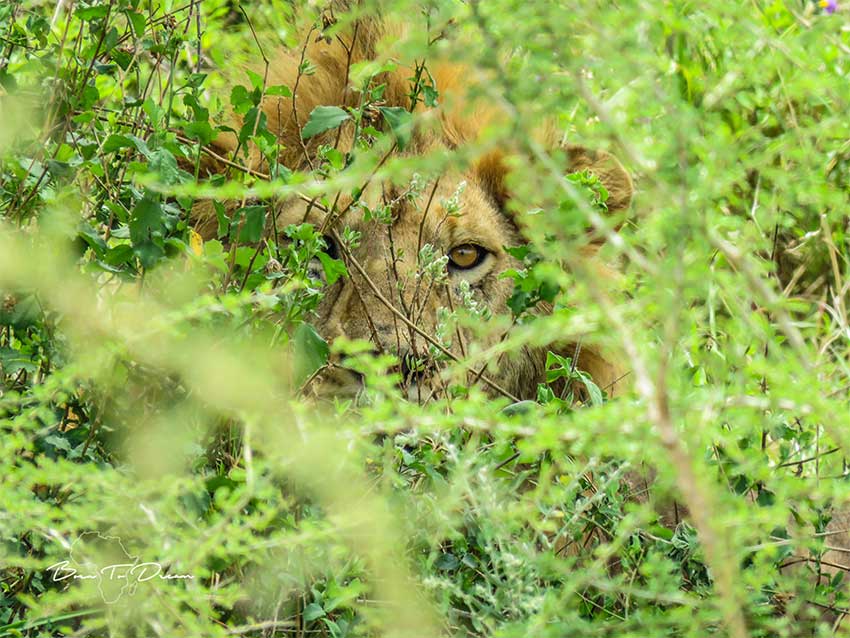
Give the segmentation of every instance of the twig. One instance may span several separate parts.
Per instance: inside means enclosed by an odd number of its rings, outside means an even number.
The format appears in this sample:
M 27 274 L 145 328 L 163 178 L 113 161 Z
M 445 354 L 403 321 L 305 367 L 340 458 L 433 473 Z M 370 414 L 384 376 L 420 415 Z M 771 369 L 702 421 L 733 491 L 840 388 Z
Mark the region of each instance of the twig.
M 355 268 L 367 284 L 377 299 L 389 309 L 394 316 L 428 342 L 454 361 L 471 368 L 470 364 L 465 363 L 456 355 L 411 321 L 402 313 L 384 296 L 359 262 L 351 255 L 350 251 L 346 251 L 348 260 Z M 485 376 L 481 376 L 481 380 L 495 390 L 515 402 L 519 403 L 520 399 Z M 331 232 L 336 240 L 342 245 L 338 234 L 332 228 Z

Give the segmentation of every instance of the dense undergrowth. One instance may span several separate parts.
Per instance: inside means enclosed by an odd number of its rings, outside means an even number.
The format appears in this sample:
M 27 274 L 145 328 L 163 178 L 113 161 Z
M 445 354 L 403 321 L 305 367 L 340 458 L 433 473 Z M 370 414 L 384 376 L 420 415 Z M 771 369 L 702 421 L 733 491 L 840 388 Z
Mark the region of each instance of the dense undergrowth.
M 344 258 L 328 254 L 320 230 L 305 224 L 267 232 L 269 201 L 283 197 L 311 198 L 331 210 L 373 178 L 415 184 L 417 174 L 468 161 L 476 149 L 458 149 L 451 158 L 386 158 L 387 148 L 404 144 L 410 114 L 381 108 L 380 89 L 369 88 L 357 109 L 318 112 L 309 119 L 318 130 L 352 117 L 365 132 L 351 153 L 325 146 L 312 172 L 279 165 L 277 139 L 256 107 L 264 95 L 288 95 L 297 87 L 267 84 L 265 70 L 279 46 L 298 48 L 308 36 L 336 38 L 352 21 L 315 3 L 137 0 L 30 2 L 10 0 L 0 10 L 0 635 L 300 636 L 826 636 L 840 630 L 849 605 L 836 514 L 848 507 L 848 267 L 847 217 L 850 182 L 850 12 L 799 0 L 741 3 L 442 1 L 388 0 L 383 14 L 413 23 L 430 37 L 399 46 L 411 68 L 411 95 L 429 111 L 444 99 L 427 74 L 430 52 L 462 60 L 483 77 L 486 97 L 510 116 L 485 142 L 528 136 L 544 117 L 555 117 L 565 140 L 612 151 L 632 173 L 638 190 L 628 218 L 601 251 L 614 270 L 605 283 L 578 261 L 590 212 L 605 213 L 605 192 L 587 173 L 570 177 L 583 202 L 568 196 L 544 153 L 514 167 L 514 204 L 527 220 L 532 241 L 511 302 L 513 317 L 488 318 L 472 298 L 444 320 L 517 327 L 496 349 L 468 351 L 472 370 L 523 347 L 585 334 L 628 371 L 626 390 L 612 400 L 571 361 L 552 355 L 536 401 L 514 402 L 457 370 L 444 397 L 419 403 L 401 398 L 393 356 L 373 356 L 367 343 L 322 341 L 311 323 L 324 288 L 310 272 L 319 263 L 325 282 L 350 276 Z M 367 388 L 355 399 L 309 396 L 308 387 L 331 356 L 361 371 Z M 219 206 L 216 237 L 204 242 L 189 215 L 200 198 L 242 202 L 235 212 Z M 60 578 L 128 561 L 153 564 L 127 578 Z M 241 143 L 232 157 L 220 157 L 208 144 L 229 129 Z M 360 64 L 351 81 L 361 88 L 385 68 Z M 249 146 L 268 158 L 263 171 L 245 170 Z M 554 302 L 548 317 L 527 312 L 542 300 Z M 584 389 L 575 395 L 561 391 L 565 376 Z M 439 277 L 440 254 L 422 263 Z M 214 159 L 224 170 L 211 177 L 205 167 Z M 386 212 L 365 210 L 378 225 Z

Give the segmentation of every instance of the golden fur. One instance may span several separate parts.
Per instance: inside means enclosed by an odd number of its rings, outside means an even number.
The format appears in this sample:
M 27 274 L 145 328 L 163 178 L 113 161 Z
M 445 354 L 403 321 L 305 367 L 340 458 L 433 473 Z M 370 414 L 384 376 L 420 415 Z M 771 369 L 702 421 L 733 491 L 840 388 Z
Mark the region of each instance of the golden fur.
M 317 312 L 316 326 L 328 341 L 340 336 L 371 340 L 378 350 L 396 353 L 403 363 L 428 359 L 429 344 L 423 335 L 436 333 L 439 309 L 457 307 L 462 279 L 467 281 L 475 299 L 496 315 L 509 314 L 506 304 L 514 288 L 511 280 L 499 277 L 505 270 L 521 266 L 504 248 L 524 243 L 519 226 L 507 206 L 510 194 L 506 185 L 507 156 L 518 151 L 509 147 L 487 152 L 466 169 L 449 171 L 428 181 L 417 201 L 411 201 L 396 187 L 373 183 L 360 198 L 372 207 L 382 202 L 393 202 L 393 223 L 364 222 L 363 212 L 340 197 L 329 236 L 346 227 L 361 231 L 362 241 L 352 253 L 342 255 L 351 276 L 329 287 Z M 346 34 L 336 37 L 318 37 L 315 31 L 307 35 L 304 50 L 279 51 L 269 67 L 268 85 L 285 85 L 293 89 L 294 98 L 266 97 L 262 104 L 269 128 L 282 144 L 280 162 L 294 171 L 312 168 L 320 144 L 336 145 L 342 151 L 352 150 L 353 123 L 307 140 L 301 140 L 301 130 L 314 107 L 330 105 L 356 107 L 361 95 L 348 84 L 350 64 L 377 58 L 378 43 L 390 28 L 374 20 L 361 20 Z M 467 99 L 469 68 L 438 60 L 427 67 L 440 94 L 441 106 L 422 115 L 431 122 L 417 126 L 406 154 L 453 150 L 480 138 L 483 130 L 500 116 L 497 110 L 482 100 Z M 546 349 L 526 347 L 518 356 L 504 357 L 485 371 L 490 389 L 499 388 L 515 398 L 533 398 L 544 375 Z M 629 207 L 633 183 L 619 162 L 608 154 L 569 145 L 567 171 L 589 170 L 597 174 L 609 192 L 608 208 L 616 213 Z M 490 253 L 476 269 L 452 271 L 445 285 L 417 284 L 418 254 L 426 242 L 445 254 L 458 245 L 475 244 Z M 564 344 L 560 348 L 569 355 L 579 354 L 578 365 L 611 393 L 621 371 L 588 345 Z M 298 198 L 278 204 L 276 228 L 307 221 L 318 227 L 326 226 L 327 212 Z M 384 105 L 409 108 L 412 69 L 401 67 L 376 77 L 375 83 L 385 83 Z M 429 363 L 407 366 L 406 387 L 409 397 L 422 399 L 439 390 L 440 382 Z M 357 376 L 337 368 L 325 373 L 321 380 L 338 388 L 357 387 Z M 197 229 L 208 237 L 215 225 L 209 202 L 196 205 Z M 450 353 L 460 358 L 472 333 L 460 330 L 451 340 Z M 237 149 L 236 136 L 222 135 L 216 142 L 222 155 Z M 448 214 L 441 203 L 459 195 L 459 215 Z M 249 167 L 262 170 L 264 165 L 255 149 L 250 152 Z M 558 143 L 553 132 L 542 131 L 542 142 L 554 149 Z M 298 68 L 305 57 L 316 69 L 309 75 L 299 75 Z

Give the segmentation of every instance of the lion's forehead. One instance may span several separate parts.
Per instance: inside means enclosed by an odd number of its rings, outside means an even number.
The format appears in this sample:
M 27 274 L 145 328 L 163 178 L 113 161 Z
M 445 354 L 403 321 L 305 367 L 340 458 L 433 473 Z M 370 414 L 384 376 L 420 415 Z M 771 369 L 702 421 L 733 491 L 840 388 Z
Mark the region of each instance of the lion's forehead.
M 417 250 L 427 243 L 444 251 L 461 244 L 472 243 L 494 252 L 513 241 L 514 229 L 503 213 L 494 204 L 483 189 L 476 182 L 461 175 L 439 178 L 423 185 L 413 192 L 401 188 L 371 187 L 362 194 L 359 205 L 341 197 L 335 201 L 338 212 L 333 219 L 333 226 L 338 230 L 349 228 L 360 233 L 360 243 L 372 251 L 380 246 L 401 248 L 409 252 L 413 246 Z M 327 207 L 317 202 L 298 199 L 282 203 L 277 216 L 277 227 L 282 229 L 291 224 L 311 223 L 317 228 L 325 227 L 329 214 Z

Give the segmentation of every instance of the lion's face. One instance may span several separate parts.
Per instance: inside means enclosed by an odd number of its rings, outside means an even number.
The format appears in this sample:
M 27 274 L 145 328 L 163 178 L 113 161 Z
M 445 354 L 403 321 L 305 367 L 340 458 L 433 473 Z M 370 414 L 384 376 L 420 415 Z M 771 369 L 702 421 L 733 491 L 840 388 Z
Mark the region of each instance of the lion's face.
M 446 174 L 411 190 L 376 188 L 362 197 L 371 212 L 388 205 L 383 220 L 365 219 L 363 207 L 352 206 L 325 232 L 326 254 L 345 261 L 350 275 L 328 286 L 314 321 L 323 337 L 330 342 L 340 336 L 371 341 L 376 351 L 397 356 L 403 391 L 411 400 L 422 401 L 445 390 L 436 360 L 448 358 L 433 342 L 437 341 L 457 358 L 464 356 L 473 337 L 472 330 L 461 328 L 446 329 L 445 314 L 465 306 L 485 321 L 488 317 L 509 314 L 507 303 L 513 288 L 513 281 L 502 276 L 506 269 L 518 267 L 518 263 L 505 249 L 521 242 L 516 226 L 500 208 L 476 172 Z M 505 360 L 484 375 L 515 396 L 529 396 L 534 390 L 541 372 L 541 363 L 526 356 L 525 361 Z M 321 229 L 327 214 L 300 200 L 285 206 L 279 217 L 278 226 L 308 222 Z M 359 385 L 358 375 L 336 366 L 321 377 L 331 391 L 356 390 Z M 339 244 L 345 227 L 358 232 L 360 240 L 350 251 Z M 315 277 L 325 279 L 321 265 L 316 262 Z M 491 344 L 501 336 L 491 333 L 483 339 Z M 339 202 L 338 208 L 345 210 L 347 203 Z
M 504 276 L 505 270 L 523 267 L 507 250 L 525 241 L 507 208 L 510 196 L 505 185 L 505 169 L 501 156 L 485 156 L 465 172 L 445 173 L 424 184 L 403 188 L 377 184 L 368 187 L 356 205 L 338 198 L 332 220 L 323 208 L 298 200 L 288 202 L 277 214 L 277 229 L 308 222 L 323 232 L 328 256 L 344 260 L 350 275 L 326 286 L 314 322 L 322 336 L 330 343 L 339 337 L 370 341 L 376 352 L 395 355 L 403 393 L 414 402 L 444 396 L 448 381 L 442 373 L 446 361 L 462 359 L 497 343 L 511 324 L 508 303 L 513 291 L 513 279 Z M 545 376 L 546 347 L 523 346 L 518 352 L 488 358 L 468 369 L 464 385 L 480 380 L 487 391 L 519 399 L 533 398 Z M 589 170 L 601 180 L 608 192 L 608 210 L 615 213 L 627 209 L 632 195 L 632 182 L 620 163 L 608 153 L 572 146 L 566 148 L 567 171 Z M 578 344 L 567 335 L 550 335 L 553 348 L 574 360 L 578 368 L 589 373 L 604 390 L 612 391 L 621 371 L 587 343 Z M 333 361 L 316 381 L 322 395 L 357 393 L 362 385 L 361 376 Z M 464 307 L 468 321 L 447 324 L 446 317 Z M 324 280 L 323 269 L 318 258 L 311 269 L 315 278 Z M 343 240 L 344 231 L 359 238 L 353 244 Z M 478 330 L 491 322 L 502 327 L 492 330 Z
M 534 128 L 534 145 L 507 140 L 478 147 L 482 152 L 468 169 L 441 175 L 411 192 L 373 182 L 353 205 L 342 196 L 334 198 L 330 210 L 295 199 L 284 203 L 273 217 L 277 225 L 265 230 L 279 234 L 287 225 L 309 223 L 324 233 L 329 256 L 345 261 L 349 275 L 327 285 L 313 322 L 329 342 L 341 337 L 368 340 L 377 351 L 397 356 L 403 389 L 409 398 L 422 401 L 444 393 L 446 381 L 440 373 L 441 360 L 461 359 L 500 340 L 511 323 L 507 303 L 513 291 L 513 280 L 502 276 L 505 270 L 520 266 L 505 249 L 523 242 L 517 227 L 508 212 L 513 195 L 507 184 L 508 166 L 526 160 L 532 145 L 554 151 L 549 169 L 562 159 L 565 173 L 588 170 L 598 177 L 608 191 L 607 210 L 622 213 L 631 202 L 632 181 L 619 162 L 610 155 L 563 142 L 563 133 L 546 120 Z M 261 104 L 269 129 L 278 141 L 278 163 L 292 170 L 314 172 L 320 148 L 331 146 L 352 158 L 359 154 L 354 118 L 319 134 L 303 135 L 309 117 L 319 108 L 335 105 L 353 113 L 363 101 L 362 90 L 349 86 L 351 63 L 381 59 L 377 52 L 385 43 L 404 41 L 406 29 L 366 19 L 347 38 L 306 37 L 303 50 L 281 50 L 268 70 L 270 84 L 290 87 L 295 96 L 266 95 Z M 373 77 L 383 106 L 413 112 L 415 122 L 403 153 L 411 157 L 433 152 L 443 157 L 458 149 L 476 149 L 490 127 L 505 122 L 506 112 L 474 91 L 481 74 L 450 60 L 437 58 L 428 64 L 428 78 L 439 91 L 439 105 L 431 107 L 411 101 L 411 67 L 402 65 Z M 546 349 L 525 347 L 515 354 L 488 358 L 486 371 L 480 371 L 482 356 L 462 382 L 465 386 L 480 380 L 491 392 L 517 398 L 533 398 L 544 375 Z M 213 142 L 215 160 L 204 171 L 211 174 L 230 170 L 220 160 L 231 155 L 244 158 L 247 170 L 267 172 L 266 156 L 250 143 L 245 147 L 233 130 L 221 133 Z M 582 355 L 577 367 L 591 373 L 607 368 L 603 385 L 611 381 L 610 366 L 583 342 L 579 348 L 573 335 L 545 335 L 566 356 Z M 322 395 L 360 388 L 359 376 L 333 362 L 321 376 Z M 488 323 L 487 317 L 502 317 L 501 330 L 482 331 L 445 324 L 444 318 L 461 306 L 469 307 L 478 324 Z M 213 237 L 219 225 L 212 202 L 200 201 L 193 211 L 196 230 L 204 237 Z M 359 236 L 357 243 L 339 241 L 346 228 Z M 393 127 L 383 120 L 374 124 L 386 132 Z M 311 60 L 311 73 L 302 73 L 303 61 Z M 321 279 L 322 266 L 316 259 L 314 274 Z M 236 201 L 224 206 L 236 210 Z
M 311 321 L 329 343 L 340 337 L 371 342 L 376 352 L 396 356 L 404 394 L 411 400 L 424 401 L 445 395 L 448 380 L 441 373 L 446 361 L 467 359 L 469 353 L 484 353 L 468 370 L 464 385 L 480 381 L 487 391 L 517 399 L 534 398 L 545 373 L 546 347 L 523 346 L 518 352 L 486 358 L 486 349 L 501 340 L 511 323 L 508 303 L 513 291 L 513 280 L 504 276 L 505 270 L 522 268 L 507 249 L 525 242 L 509 210 L 510 194 L 506 188 L 503 157 L 498 153 L 483 157 L 467 171 L 443 174 L 417 186 L 403 188 L 372 183 L 354 204 L 343 195 L 335 199 L 331 219 L 325 206 L 294 198 L 275 207 L 274 224 L 267 224 L 267 232 L 275 232 L 284 241 L 286 226 L 308 223 L 323 233 L 327 256 L 344 261 L 349 275 L 334 282 L 323 281 L 324 294 Z M 598 177 L 608 192 L 607 206 L 610 213 L 623 213 L 631 201 L 633 183 L 621 164 L 607 153 L 569 145 L 566 150 L 566 172 L 589 170 Z M 579 344 L 572 335 L 547 335 L 557 352 L 576 359 L 578 369 L 588 372 L 601 387 L 610 391 L 621 372 L 584 341 Z M 362 388 L 361 376 L 332 360 L 313 385 L 318 395 L 354 394 Z M 205 238 L 213 238 L 219 225 L 212 201 L 200 200 L 193 210 L 197 231 Z M 324 271 L 319 258 L 310 265 L 314 279 L 324 280 Z M 447 322 L 446 318 L 464 307 L 467 322 Z M 236 210 L 238 201 L 225 202 L 226 209 Z M 494 330 L 478 330 L 493 323 Z

